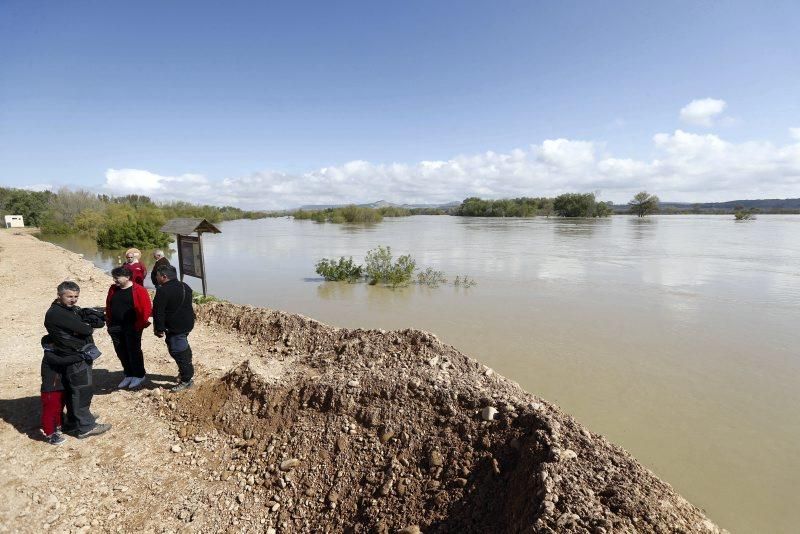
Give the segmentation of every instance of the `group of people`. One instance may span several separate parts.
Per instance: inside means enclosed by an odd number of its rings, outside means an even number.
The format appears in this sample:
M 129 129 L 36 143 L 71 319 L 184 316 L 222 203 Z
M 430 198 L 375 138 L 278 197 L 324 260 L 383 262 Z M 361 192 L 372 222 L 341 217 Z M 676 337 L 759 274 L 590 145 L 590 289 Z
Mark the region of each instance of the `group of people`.
M 44 354 L 41 366 L 42 433 L 50 444 L 59 445 L 65 442 L 64 434 L 71 434 L 80 439 L 102 434 L 111 428 L 110 424 L 98 423 L 90 408 L 93 392 L 92 368 L 94 360 L 100 355 L 92 337 L 95 329 L 106 327 L 125 374 L 117 388 L 135 389 L 141 387 L 147 377 L 141 345 L 143 332 L 152 322 L 155 336 L 165 339 L 168 351 L 179 367 L 179 383 L 170 390 L 177 392 L 193 386 L 194 370 L 188 336 L 194 326 L 195 317 L 192 306 L 192 289 L 177 278 L 177 271 L 158 250 L 154 254 L 155 264 L 150 277 L 157 291 L 151 304 L 149 292 L 142 285 L 147 271 L 136 248 L 126 251 L 126 263 L 111 270 L 113 282 L 109 289 L 104 308 L 80 308 L 77 304 L 81 289 L 75 282 L 65 281 L 57 286 L 57 296 L 46 313 L 44 325 L 48 333 L 42 339 Z M 63 416 L 66 408 L 66 421 Z

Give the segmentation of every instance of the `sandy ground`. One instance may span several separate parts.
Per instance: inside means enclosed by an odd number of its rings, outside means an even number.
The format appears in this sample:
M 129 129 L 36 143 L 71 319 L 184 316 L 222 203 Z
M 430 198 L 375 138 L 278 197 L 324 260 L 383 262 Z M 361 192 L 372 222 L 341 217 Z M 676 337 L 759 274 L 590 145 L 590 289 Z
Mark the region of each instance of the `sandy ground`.
M 0 352 L 2 359 L 0 374 L 0 532 L 78 531 L 102 524 L 113 531 L 116 524 L 122 531 L 169 529 L 171 519 L 160 512 L 192 482 L 191 470 L 172 468 L 173 457 L 168 445 L 171 433 L 165 420 L 157 417 L 142 401 L 150 388 L 173 385 L 178 371 L 162 340 L 152 335 L 152 327 L 144 332 L 143 348 L 149 381 L 140 392 L 115 390 L 123 375 L 107 333 L 97 330 L 95 339 L 103 354 L 94 367 L 95 394 L 91 408 L 100 421 L 114 425 L 108 434 L 85 440 L 70 439 L 58 448 L 41 441 L 39 429 L 39 371 L 44 314 L 55 296 L 55 287 L 63 280 L 75 280 L 81 287 L 79 306 L 102 306 L 112 279 L 76 254 L 17 231 L 0 229 L 0 332 Z M 190 334 L 199 382 L 223 373 L 250 350 L 233 334 L 203 325 Z

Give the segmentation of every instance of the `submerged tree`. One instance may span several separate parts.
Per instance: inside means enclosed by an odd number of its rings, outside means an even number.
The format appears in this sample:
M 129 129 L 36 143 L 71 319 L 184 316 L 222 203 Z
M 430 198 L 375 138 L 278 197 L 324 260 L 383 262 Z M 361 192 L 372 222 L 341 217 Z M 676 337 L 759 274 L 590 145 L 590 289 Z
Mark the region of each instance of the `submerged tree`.
M 734 209 L 735 220 L 750 220 L 755 219 L 755 215 L 756 211 L 755 209 L 748 209 L 741 206 L 737 205 Z
M 628 202 L 630 212 L 635 214 L 639 217 L 643 217 L 652 213 L 657 213 L 659 206 L 659 198 L 655 195 L 651 195 L 645 191 L 643 191 L 636 194 L 631 201 Z
M 607 217 L 613 214 L 611 203 L 597 201 L 595 193 L 565 193 L 552 200 L 552 209 L 558 216 L 565 217 Z

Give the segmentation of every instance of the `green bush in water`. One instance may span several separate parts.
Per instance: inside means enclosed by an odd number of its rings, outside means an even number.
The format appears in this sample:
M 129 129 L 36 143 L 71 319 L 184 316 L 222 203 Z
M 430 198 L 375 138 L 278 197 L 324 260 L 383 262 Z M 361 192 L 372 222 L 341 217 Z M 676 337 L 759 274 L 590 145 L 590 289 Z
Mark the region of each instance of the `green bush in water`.
M 756 218 L 756 210 L 752 209 L 747 209 L 741 206 L 736 206 L 734 213 L 735 220 L 751 220 Z
M 329 281 L 346 281 L 352 283 L 357 281 L 363 277 L 363 267 L 354 263 L 352 257 L 348 258 L 342 257 L 338 261 L 331 259 L 322 259 L 316 265 L 316 273 L 323 277 Z
M 135 247 L 145 249 L 164 248 L 173 240 L 170 236 L 160 231 L 160 224 L 151 221 L 134 220 L 130 218 L 126 221 L 116 221 L 107 223 L 98 231 L 96 240 L 99 247 L 109 249 L 122 249 L 130 247 Z
M 417 278 L 417 283 L 421 285 L 425 285 L 429 287 L 435 288 L 447 283 L 447 279 L 443 271 L 435 270 L 429 266 L 425 271 L 418 273 Z
M 473 279 L 466 275 L 461 276 L 456 276 L 453 285 L 457 287 L 469 288 L 477 285 L 477 282 Z
M 417 265 L 410 255 L 401 256 L 394 262 L 392 257 L 391 248 L 379 246 L 378 248 L 368 251 L 366 257 L 366 263 L 365 268 L 367 277 L 371 285 L 381 283 L 393 288 L 404 286 L 409 284 Z

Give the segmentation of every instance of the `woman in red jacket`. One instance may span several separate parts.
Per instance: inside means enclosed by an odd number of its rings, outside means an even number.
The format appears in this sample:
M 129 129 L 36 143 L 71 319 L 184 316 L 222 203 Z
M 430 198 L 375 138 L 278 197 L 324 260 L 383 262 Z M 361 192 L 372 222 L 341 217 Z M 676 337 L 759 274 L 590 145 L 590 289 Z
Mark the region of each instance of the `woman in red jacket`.
M 115 283 L 110 286 L 106 302 L 106 320 L 109 334 L 112 339 L 115 351 L 122 365 L 125 377 L 118 387 L 134 389 L 139 387 L 145 379 L 145 372 L 141 341 L 143 330 L 150 325 L 149 319 L 152 309 L 149 293 L 143 286 L 133 281 L 133 276 L 127 265 L 113 269 L 111 273 Z
M 128 268 L 132 274 L 132 281 L 137 284 L 142 285 L 144 284 L 144 280 L 147 272 L 144 264 L 140 259 L 141 253 L 137 248 L 132 248 L 127 250 L 125 254 L 126 262 L 123 266 Z

